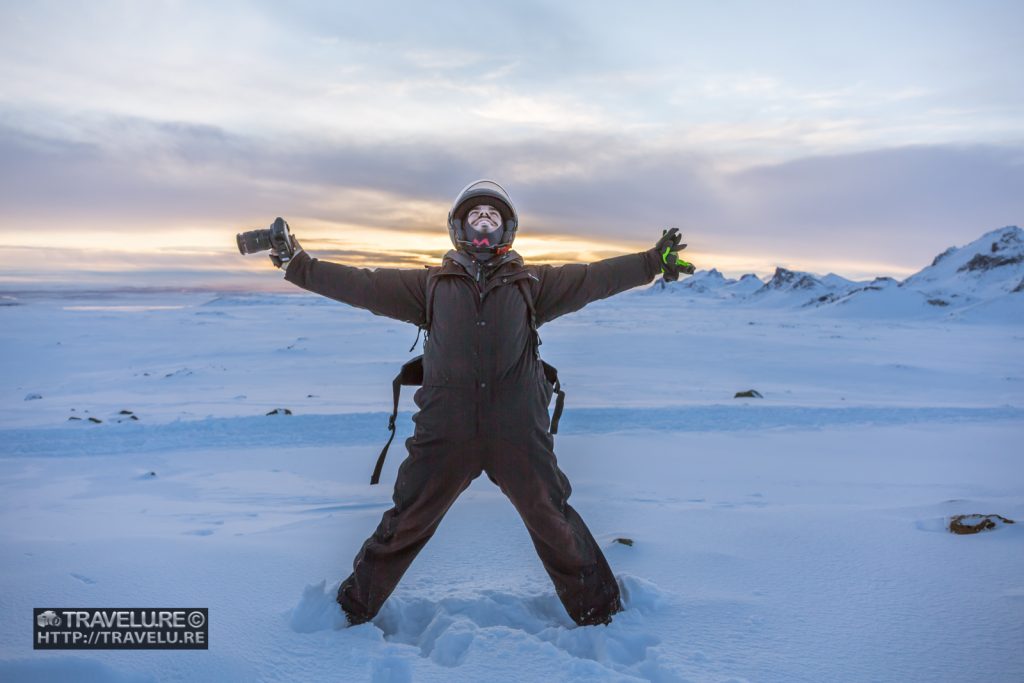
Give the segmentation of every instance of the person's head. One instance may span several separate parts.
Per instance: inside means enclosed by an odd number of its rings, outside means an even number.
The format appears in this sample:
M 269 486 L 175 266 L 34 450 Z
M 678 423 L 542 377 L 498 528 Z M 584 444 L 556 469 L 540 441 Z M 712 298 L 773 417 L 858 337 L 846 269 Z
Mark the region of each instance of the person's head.
M 478 260 L 483 261 L 504 253 L 510 249 L 518 227 L 518 217 L 507 192 L 497 183 L 487 180 L 479 180 L 468 185 L 459 193 L 449 213 L 448 222 L 450 237 L 456 249 L 470 253 Z

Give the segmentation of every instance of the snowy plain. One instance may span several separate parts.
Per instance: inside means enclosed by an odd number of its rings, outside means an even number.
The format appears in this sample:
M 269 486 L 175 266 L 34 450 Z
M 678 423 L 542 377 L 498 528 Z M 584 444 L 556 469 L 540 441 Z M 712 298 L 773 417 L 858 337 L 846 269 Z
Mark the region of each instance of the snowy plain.
M 1024 522 L 1024 321 L 1018 261 L 1001 289 L 966 286 L 963 278 L 993 274 L 955 269 L 928 284 L 964 306 L 932 304 L 894 283 L 860 292 L 857 305 L 837 303 L 865 284 L 822 278 L 787 294 L 760 281 L 717 282 L 707 272 L 663 289 L 658 284 L 594 304 L 542 327 L 544 358 L 558 367 L 568 396 L 555 451 L 575 490 L 570 500 L 601 544 L 622 586 L 626 609 L 608 626 L 576 628 L 560 605 L 515 510 L 484 476 L 463 493 L 374 622 L 339 631 L 333 593 L 385 509 L 411 424 L 412 390 L 403 392 L 399 431 L 379 486 L 368 485 L 374 461 L 387 435 L 392 377 L 410 354 L 415 328 L 297 290 L 292 294 L 88 292 L 7 292 L 0 307 L 0 351 L 5 359 L 0 411 L 0 680 L 153 681 L 880 681 L 1024 681 L 1024 523 L 963 537 L 945 530 L 953 513 L 995 513 Z M 210 644 L 208 651 L 33 651 L 31 608 L 46 606 L 209 606 Z M 762 399 L 732 398 L 748 388 L 761 392 Z M 810 289 L 821 306 L 802 305 Z

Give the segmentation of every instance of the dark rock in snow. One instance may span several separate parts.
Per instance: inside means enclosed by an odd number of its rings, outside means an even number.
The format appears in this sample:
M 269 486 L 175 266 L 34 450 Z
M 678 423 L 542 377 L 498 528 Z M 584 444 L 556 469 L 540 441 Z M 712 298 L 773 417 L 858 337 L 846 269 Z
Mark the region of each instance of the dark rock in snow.
M 930 266 L 935 266 L 947 257 L 958 250 L 956 246 L 951 246 L 941 253 L 936 256 Z
M 834 302 L 842 298 L 842 295 L 835 293 L 827 293 L 829 294 L 822 295 L 803 304 L 803 307 L 823 305 Z
M 272 415 L 292 415 L 292 411 L 286 408 L 282 409 L 278 408 L 266 413 L 267 416 Z
M 773 289 L 777 290 L 784 289 L 801 290 L 810 289 L 823 286 L 819 280 L 808 274 L 789 270 L 778 266 L 773 276 L 764 286 L 764 290 Z
M 615 538 L 613 542 L 622 544 L 628 546 L 634 546 L 634 542 L 631 538 L 618 537 L 620 538 Z
M 68 419 L 68 421 L 78 421 L 82 420 L 82 418 L 75 416 L 70 416 Z
M 948 529 L 953 533 L 962 535 L 975 534 L 983 531 L 995 529 L 1003 524 L 1015 524 L 1014 520 L 1009 519 L 997 514 L 990 514 L 986 515 L 976 514 L 962 514 L 951 517 Z
M 737 392 L 734 396 L 734 398 L 763 398 L 763 395 L 756 390 L 752 389 L 747 391 Z
M 993 242 L 991 246 L 991 251 L 995 252 L 1024 244 L 1024 232 L 1017 226 L 1007 226 L 996 232 L 999 235 L 997 241 Z
M 1011 265 L 1024 262 L 1024 254 L 1018 254 L 1011 256 L 993 256 L 982 254 L 976 254 L 964 265 L 957 269 L 957 272 L 973 271 L 985 271 L 1007 265 Z
M 102 423 L 102 420 L 98 418 L 93 417 L 89 417 L 88 419 L 89 421 L 97 424 Z
M 111 420 L 117 423 L 122 423 L 130 421 L 137 421 L 140 419 L 131 410 L 124 409 L 114 416 Z
M 942 299 L 934 298 L 936 299 L 930 299 L 926 301 L 929 305 L 941 307 L 950 306 L 949 302 Z
M 25 396 L 24 400 L 27 401 L 34 400 L 38 400 L 43 398 L 41 394 L 37 393 L 30 393 Z

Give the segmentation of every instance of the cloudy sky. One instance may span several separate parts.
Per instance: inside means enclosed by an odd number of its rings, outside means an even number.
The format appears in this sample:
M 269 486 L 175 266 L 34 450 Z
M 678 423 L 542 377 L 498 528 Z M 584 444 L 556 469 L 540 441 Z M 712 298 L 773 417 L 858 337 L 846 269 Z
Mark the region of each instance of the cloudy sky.
M 532 261 L 586 261 L 650 247 L 666 226 L 682 228 L 697 267 L 717 267 L 728 275 L 769 272 L 777 265 L 856 277 L 910 274 L 948 246 L 969 242 L 990 229 L 1024 222 L 1024 55 L 1020 47 L 1024 3 L 991 1 L 555 2 L 476 3 L 456 2 L 0 2 L 0 242 L 7 257 L 0 267 L 0 288 L 69 283 L 257 288 L 281 286 L 266 257 L 241 257 L 234 246 L 234 233 L 285 218 L 315 256 L 361 265 L 415 265 L 437 260 L 450 246 L 444 221 L 452 198 L 470 180 L 490 176 L 506 186 L 522 214 L 517 250 Z

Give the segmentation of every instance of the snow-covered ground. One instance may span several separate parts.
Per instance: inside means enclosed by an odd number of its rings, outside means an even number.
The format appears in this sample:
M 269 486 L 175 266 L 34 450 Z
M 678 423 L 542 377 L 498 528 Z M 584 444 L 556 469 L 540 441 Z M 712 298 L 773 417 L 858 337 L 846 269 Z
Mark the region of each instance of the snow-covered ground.
M 391 383 L 415 336 L 414 328 L 308 294 L 247 296 L 207 294 L 8 294 L 0 308 L 0 351 L 5 359 L 0 407 L 0 680 L 435 681 L 1022 681 L 1024 671 L 1024 523 L 965 537 L 944 531 L 952 513 L 995 513 L 1024 522 L 1024 361 L 1024 320 L 1017 316 L 958 316 L 928 303 L 911 319 L 866 306 L 854 316 L 832 301 L 819 307 L 759 302 L 748 278 L 741 298 L 674 286 L 624 294 L 542 327 L 544 357 L 559 368 L 569 398 L 555 450 L 575 489 L 571 501 L 603 546 L 623 589 L 627 609 L 608 626 L 576 628 L 563 611 L 515 510 L 484 476 L 460 498 L 375 621 L 338 631 L 333 591 L 388 504 L 402 448 L 397 438 L 379 487 L 367 484 L 390 411 Z M 33 651 L 32 607 L 84 607 L 207 606 L 211 620 L 209 651 Z M 987 300 L 963 285 L 964 310 L 1008 293 L 988 286 Z M 411 389 L 403 395 L 400 437 L 410 432 Z M 822 278 L 812 288 L 836 291 L 865 285 Z M 732 398 L 754 388 L 764 399 Z

